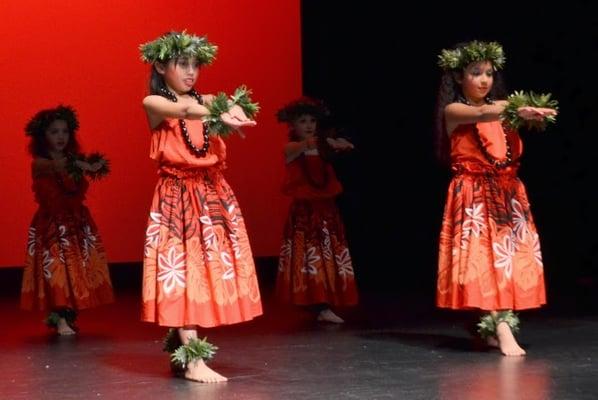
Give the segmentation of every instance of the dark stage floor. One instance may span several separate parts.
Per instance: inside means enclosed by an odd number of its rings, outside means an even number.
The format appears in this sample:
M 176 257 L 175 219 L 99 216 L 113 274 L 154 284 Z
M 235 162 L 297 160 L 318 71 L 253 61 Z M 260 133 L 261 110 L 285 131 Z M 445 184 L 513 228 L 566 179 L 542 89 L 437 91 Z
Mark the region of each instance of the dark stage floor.
M 0 399 L 203 399 L 244 399 L 249 400 L 280 399 L 477 399 L 598 399 L 598 316 L 590 314 L 573 316 L 546 311 L 524 314 L 521 341 L 529 353 L 528 357 L 513 359 L 502 357 L 497 352 L 476 348 L 464 329 L 465 315 L 433 310 L 430 306 L 414 306 L 426 301 L 412 297 L 387 299 L 379 295 L 366 295 L 360 308 L 344 314 L 349 322 L 343 326 L 324 325 L 312 322 L 311 315 L 300 310 L 275 307 L 266 295 L 266 315 L 250 323 L 205 331 L 211 341 L 220 346 L 220 351 L 212 366 L 231 379 L 228 383 L 209 385 L 189 382 L 170 376 L 166 353 L 161 352 L 161 340 L 166 330 L 138 321 L 138 296 L 134 289 L 119 294 L 117 304 L 82 313 L 80 317 L 81 334 L 77 337 L 53 337 L 42 324 L 43 315 L 18 311 L 15 295 L 0 299 L 0 310 L 4 320 L 0 342 Z

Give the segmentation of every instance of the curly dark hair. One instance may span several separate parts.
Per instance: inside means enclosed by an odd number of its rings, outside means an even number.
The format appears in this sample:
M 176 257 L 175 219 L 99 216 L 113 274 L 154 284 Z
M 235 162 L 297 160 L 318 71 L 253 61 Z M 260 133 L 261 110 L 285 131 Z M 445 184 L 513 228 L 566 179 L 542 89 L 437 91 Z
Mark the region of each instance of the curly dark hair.
M 312 116 L 316 119 L 318 132 L 322 131 L 323 123 L 330 114 L 329 110 L 322 101 L 305 96 L 292 101 L 277 111 L 276 116 L 279 122 L 287 123 L 290 127 L 289 132 L 289 141 L 296 141 L 300 140 L 294 131 L 292 124 L 299 118 L 304 115 L 308 115 Z
M 68 143 L 65 149 L 65 153 L 78 154 L 80 151 L 80 147 L 76 137 L 76 134 L 79 128 L 79 124 L 75 110 L 70 106 L 59 105 L 55 108 L 41 110 L 35 114 L 27 124 L 25 128 L 26 135 L 31 137 L 29 145 L 29 152 L 34 157 L 49 157 L 45 135 L 47 130 L 52 123 L 57 120 L 61 120 L 66 122 L 70 134 Z
M 448 164 L 450 156 L 450 141 L 446 129 L 444 117 L 444 110 L 447 105 L 458 101 L 464 97 L 461 86 L 456 79 L 463 77 L 463 70 L 459 71 L 445 71 L 441 78 L 438 91 L 435 112 L 435 126 L 434 143 L 436 156 L 441 163 Z M 507 93 L 502 75 L 499 71 L 494 71 L 494 80 L 492 88 L 487 99 L 496 100 L 506 99 Z M 454 48 L 461 47 L 467 43 L 459 43 Z

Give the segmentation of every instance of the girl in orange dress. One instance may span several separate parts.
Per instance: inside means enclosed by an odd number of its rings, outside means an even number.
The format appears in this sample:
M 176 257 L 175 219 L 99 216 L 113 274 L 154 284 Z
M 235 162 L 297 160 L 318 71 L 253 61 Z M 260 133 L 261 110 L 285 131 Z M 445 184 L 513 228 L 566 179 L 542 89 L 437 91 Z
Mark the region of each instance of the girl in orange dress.
M 210 369 L 204 362 L 212 358 L 216 347 L 198 338 L 198 327 L 213 327 L 249 321 L 262 313 L 260 295 L 254 263 L 243 217 L 235 196 L 223 176 L 227 148 L 221 137 L 208 132 L 226 132 L 255 124 L 244 112 L 253 113 L 236 97 L 201 95 L 194 90 L 200 66 L 211 63 L 217 48 L 204 38 L 180 32 L 172 32 L 141 46 L 142 58 L 152 64 L 150 94 L 143 101 L 151 132 L 150 156 L 158 165 L 159 176 L 149 214 L 144 253 L 142 320 L 170 328 L 165 350 L 172 353 L 171 359 L 184 373 L 186 379 L 209 383 L 227 381 L 225 377 Z
M 285 106 L 277 114 L 279 121 L 289 125 L 289 142 L 285 147 L 286 176 L 282 191 L 293 199 L 284 229 L 284 236 L 280 255 L 276 288 L 277 296 L 281 301 L 304 306 L 313 306 L 318 312 L 317 320 L 338 323 L 345 322 L 331 310 L 329 306 L 354 306 L 358 301 L 354 272 L 343 225 L 335 200 L 342 190 L 331 164 L 322 155 L 326 150 L 347 151 L 353 148 L 352 144 L 343 138 L 324 137 L 318 125 L 327 111 L 320 102 L 307 98 L 301 98 Z
M 486 43 L 473 41 L 442 52 L 439 63 L 445 70 L 440 87 L 437 108 L 437 145 L 440 157 L 449 158 L 453 176 L 448 191 L 440 238 L 437 290 L 437 305 L 444 308 L 457 309 L 478 309 L 490 312 L 477 326 L 490 345 L 499 347 L 504 355 L 517 356 L 526 354 L 513 335 L 518 328 L 518 320 L 511 310 L 522 310 L 540 307 L 546 302 L 542 259 L 538 234 L 532 216 L 524 185 L 517 176 L 522 149 L 522 142 L 517 132 L 505 120 L 508 109 L 521 123 L 542 124 L 553 119 L 557 112 L 552 108 L 513 105 L 509 95 L 509 101 L 495 99 L 505 99 L 498 72 L 504 65 L 503 49 L 497 42 Z
M 113 293 L 104 248 L 96 226 L 88 209 L 84 204 L 85 195 L 89 185 L 85 177 L 72 177 L 73 168 L 89 173 L 94 173 L 105 167 L 104 161 L 89 162 L 79 158 L 72 163 L 68 160 L 80 153 L 76 136 L 79 126 L 74 110 L 69 107 L 60 106 L 38 112 L 27 125 L 26 130 L 31 139 L 29 149 L 34 159 L 32 165 L 33 190 L 38 207 L 30 226 L 21 297 L 21 308 L 28 310 L 38 309 L 51 311 L 47 321 L 48 325 L 55 327 L 60 335 L 71 335 L 75 333 L 74 326 L 76 311 L 108 303 L 113 301 Z

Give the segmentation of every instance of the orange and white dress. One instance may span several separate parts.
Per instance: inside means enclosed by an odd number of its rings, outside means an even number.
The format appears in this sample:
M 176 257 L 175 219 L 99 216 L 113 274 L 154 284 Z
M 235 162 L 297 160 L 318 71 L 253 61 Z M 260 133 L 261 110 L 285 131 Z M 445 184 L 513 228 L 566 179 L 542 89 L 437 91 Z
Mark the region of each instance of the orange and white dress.
M 221 173 L 226 156 L 225 144 L 220 137 L 211 137 L 208 153 L 203 157 L 197 157 L 191 153 L 185 142 L 177 119 L 166 119 L 152 131 L 150 157 L 159 164 L 159 176 L 149 214 L 144 252 L 142 320 L 163 326 L 176 327 L 191 325 L 210 327 L 237 323 L 250 320 L 262 313 L 260 294 L 253 258 L 242 214 L 233 192 Z M 191 141 L 198 147 L 203 147 L 203 126 L 200 120 L 185 120 Z
M 84 204 L 88 183 L 84 178 L 77 183 L 63 170 L 57 172 L 52 161 L 39 158 L 32 163 L 33 190 L 35 199 L 39 206 L 29 228 L 28 241 L 21 293 L 21 308 L 29 310 L 55 310 L 67 308 L 79 310 L 113 302 L 113 292 L 104 247 L 96 226 L 88 209 Z
M 293 198 L 284 229 L 283 241 L 280 254 L 276 287 L 277 298 L 281 301 L 299 305 L 309 305 L 326 304 L 340 306 L 350 306 L 358 303 L 358 295 L 353 266 L 342 220 L 335 202 L 336 198 L 342 191 L 342 187 L 336 176 L 331 164 L 316 153 L 302 155 L 286 165 L 286 176 L 282 192 Z
M 451 163 L 454 176 L 449 186 L 441 231 L 437 288 L 437 303 L 439 307 L 455 309 L 518 310 L 536 308 L 546 303 L 543 265 L 538 233 L 534 224 L 525 187 L 516 175 L 522 150 L 522 143 L 517 131 L 504 131 L 500 121 L 459 125 L 451 135 Z M 488 159 L 504 160 L 510 146 L 513 162 L 504 168 L 496 168 Z

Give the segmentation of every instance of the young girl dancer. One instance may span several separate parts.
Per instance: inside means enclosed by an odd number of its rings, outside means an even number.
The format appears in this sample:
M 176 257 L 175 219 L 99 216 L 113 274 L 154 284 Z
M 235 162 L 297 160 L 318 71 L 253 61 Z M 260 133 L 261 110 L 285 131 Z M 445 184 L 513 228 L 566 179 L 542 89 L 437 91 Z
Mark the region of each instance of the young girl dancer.
M 280 122 L 288 123 L 289 130 L 289 141 L 285 147 L 286 175 L 283 192 L 293 198 L 285 226 L 277 279 L 277 296 L 282 301 L 304 306 L 309 306 L 318 312 L 317 320 L 343 324 L 342 319 L 331 310 L 331 306 L 352 306 L 357 304 L 358 298 L 353 268 L 342 220 L 334 199 L 343 191 L 330 163 L 323 155 L 328 151 L 348 151 L 354 147 L 347 139 L 327 136 L 319 126 L 327 111 L 320 102 L 309 98 L 301 98 L 290 103 L 280 110 L 277 115 Z
M 257 111 L 257 105 L 250 102 L 247 89 L 239 88 L 231 98 L 221 94 L 214 96 L 197 93 L 194 88 L 198 78 L 200 66 L 212 63 L 217 48 L 204 38 L 182 32 L 171 32 L 141 46 L 142 59 L 151 64 L 150 93 L 143 101 L 151 132 L 150 157 L 158 163 L 159 176 L 150 210 L 146 234 L 143 285 L 143 320 L 172 328 L 166 340 L 166 350 L 172 353 L 171 360 L 183 371 L 187 379 L 209 383 L 227 381 L 225 377 L 210 369 L 204 362 L 212 358 L 216 348 L 198 337 L 198 329 L 248 321 L 262 313 L 257 277 L 243 217 L 236 199 L 222 173 L 226 156 L 226 148 L 221 136 L 246 126 L 256 126 L 251 118 Z
M 441 158 L 449 158 L 453 176 L 448 192 L 441 232 L 437 289 L 437 305 L 444 308 L 459 309 L 478 309 L 488 312 L 478 325 L 479 331 L 489 344 L 499 347 L 503 355 L 518 356 L 526 354 L 514 338 L 519 322 L 513 311 L 535 308 L 545 304 L 544 274 L 538 234 L 535 227 L 524 185 L 516 176 L 522 152 L 522 142 L 515 128 L 522 126 L 544 128 L 547 122 L 554 122 L 556 102 L 550 100 L 550 95 L 540 96 L 520 92 L 506 98 L 502 89 L 499 71 L 504 66 L 505 60 L 502 47 L 496 42 L 487 43 L 475 41 L 459 45 L 450 50 L 444 50 L 440 56 L 440 65 L 444 70 L 439 92 L 437 108 L 437 144 Z
M 77 136 L 79 125 L 75 112 L 71 107 L 61 106 L 40 111 L 27 123 L 26 132 L 31 139 L 29 149 L 33 159 L 32 167 L 33 189 L 38 207 L 30 226 L 26 260 L 22 285 L 21 307 L 28 310 L 38 309 L 51 311 L 46 322 L 50 326 L 55 327 L 59 335 L 71 335 L 75 333 L 74 324 L 78 310 L 93 307 L 113 301 L 113 293 L 104 248 L 96 226 L 84 201 L 89 184 L 84 175 L 98 177 L 107 173 L 107 162 L 98 154 L 87 157 L 80 154 Z

